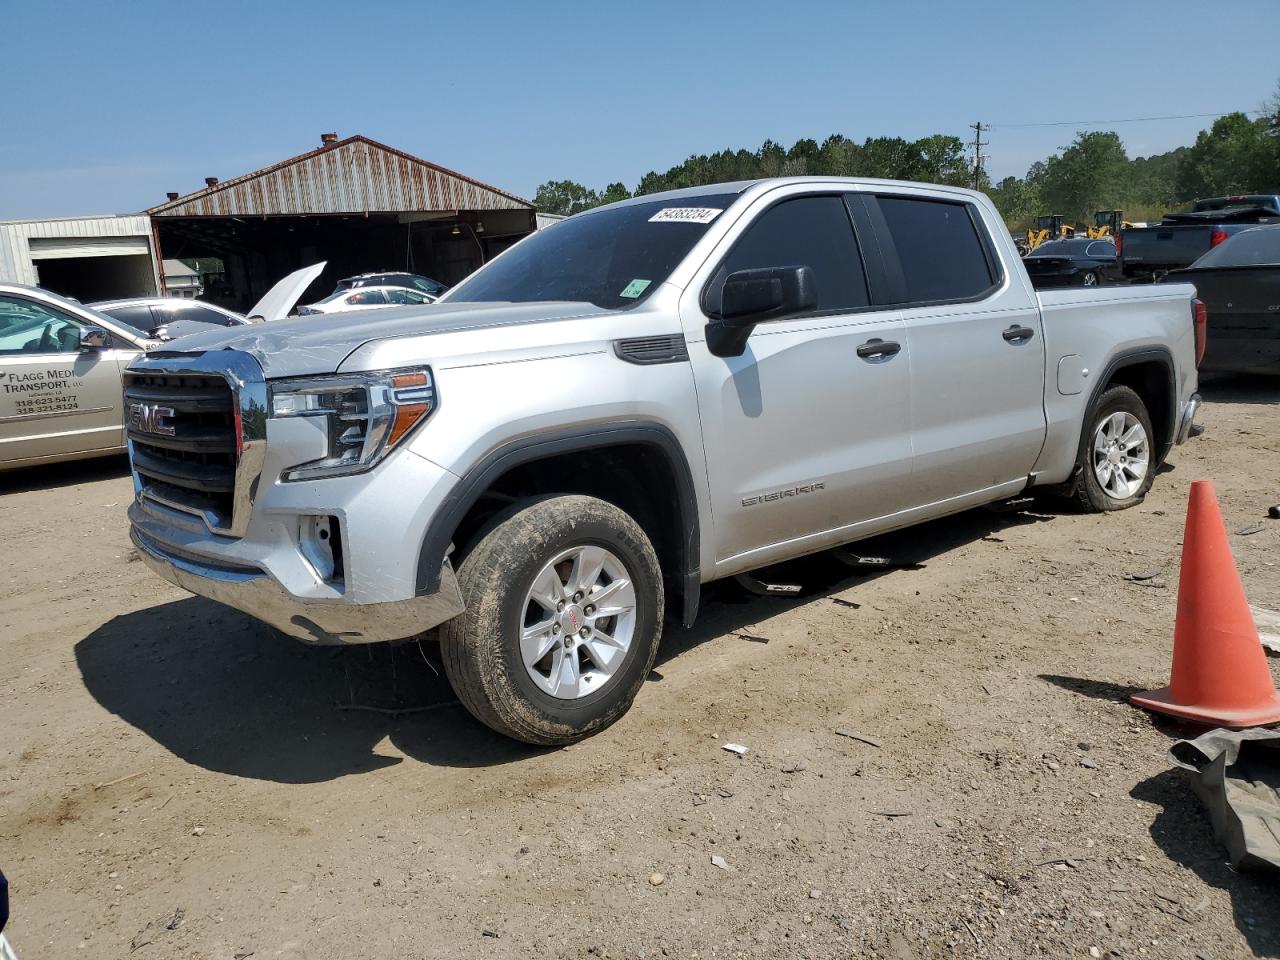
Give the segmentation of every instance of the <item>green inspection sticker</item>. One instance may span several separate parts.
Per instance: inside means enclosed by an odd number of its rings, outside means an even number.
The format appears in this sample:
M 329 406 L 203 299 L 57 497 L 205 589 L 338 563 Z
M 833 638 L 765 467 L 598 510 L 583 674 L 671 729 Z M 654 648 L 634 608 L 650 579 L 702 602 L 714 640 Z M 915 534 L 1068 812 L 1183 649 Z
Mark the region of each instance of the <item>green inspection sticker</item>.
M 629 298 L 638 298 L 647 288 L 652 281 L 645 279 L 633 279 L 619 294 L 620 297 Z

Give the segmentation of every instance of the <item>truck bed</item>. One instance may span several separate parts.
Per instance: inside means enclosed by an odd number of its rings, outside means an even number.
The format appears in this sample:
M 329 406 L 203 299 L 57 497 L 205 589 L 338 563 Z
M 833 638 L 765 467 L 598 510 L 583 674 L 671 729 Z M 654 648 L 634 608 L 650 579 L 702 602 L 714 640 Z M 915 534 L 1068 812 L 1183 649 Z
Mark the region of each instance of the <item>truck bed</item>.
M 1188 283 L 1164 283 L 1155 285 L 1063 289 L 1038 292 L 1048 363 L 1045 373 L 1044 404 L 1047 430 L 1045 444 L 1035 470 L 1039 482 L 1050 483 L 1065 481 L 1075 461 L 1082 423 L 1095 386 L 1106 381 L 1105 355 L 1146 354 L 1167 356 L 1177 372 L 1192 381 L 1175 384 L 1176 395 L 1182 397 L 1195 390 L 1194 333 L 1189 303 L 1196 289 Z

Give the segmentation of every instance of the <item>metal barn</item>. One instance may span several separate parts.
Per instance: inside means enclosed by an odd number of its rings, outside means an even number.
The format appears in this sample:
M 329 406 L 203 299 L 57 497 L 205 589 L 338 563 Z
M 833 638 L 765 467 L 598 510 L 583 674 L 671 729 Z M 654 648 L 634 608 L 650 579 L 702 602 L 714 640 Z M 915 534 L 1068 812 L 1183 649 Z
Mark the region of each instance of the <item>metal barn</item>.
M 170 193 L 166 202 L 149 209 L 157 257 L 173 259 L 217 258 L 226 266 L 222 276 L 206 277 L 204 298 L 234 309 L 246 309 L 278 279 L 296 268 L 324 260 L 329 267 L 306 295 L 310 299 L 327 293 L 341 277 L 369 271 L 404 271 L 424 274 L 451 285 L 536 228 L 535 209 L 531 202 L 360 135 L 340 140 L 325 133 L 317 149 L 234 179 L 207 178 L 205 188 L 186 195 Z

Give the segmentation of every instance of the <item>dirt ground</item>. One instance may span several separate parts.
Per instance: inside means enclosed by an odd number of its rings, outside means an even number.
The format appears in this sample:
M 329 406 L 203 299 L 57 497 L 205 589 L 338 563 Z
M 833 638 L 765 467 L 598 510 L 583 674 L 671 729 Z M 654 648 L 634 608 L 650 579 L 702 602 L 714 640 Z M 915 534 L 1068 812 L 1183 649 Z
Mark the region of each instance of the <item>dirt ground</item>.
M 881 540 L 873 549 L 925 567 L 857 577 L 825 558 L 783 572 L 807 587 L 798 601 L 751 597 L 734 584 L 713 586 L 694 629 L 669 628 L 656 670 L 628 717 L 599 736 L 566 750 L 531 750 L 487 732 L 453 703 L 431 647 L 313 649 L 277 636 L 244 616 L 165 585 L 132 558 L 124 517 L 131 486 L 120 460 L 0 476 L 0 865 L 11 880 L 13 914 L 8 933 L 20 957 L 188 958 L 473 957 L 1224 957 L 1280 955 L 1280 881 L 1233 873 L 1194 797 L 1165 755 L 1174 738 L 1195 732 L 1126 705 L 1127 693 L 1167 681 L 1187 483 L 1214 479 L 1238 565 L 1253 604 L 1280 610 L 1280 521 L 1265 520 L 1266 507 L 1280 501 L 1280 384 L 1206 385 L 1205 435 L 1177 450 L 1144 505 L 1120 514 L 1091 517 L 1039 506 L 1013 513 L 972 512 Z M 435 704 L 437 709 L 401 714 L 346 710 L 350 704 L 391 710 Z M 837 727 L 878 738 L 880 747 L 835 734 Z M 726 740 L 750 747 L 742 759 L 720 748 Z M 1160 577 L 1138 584 L 1123 574 L 1156 570 Z

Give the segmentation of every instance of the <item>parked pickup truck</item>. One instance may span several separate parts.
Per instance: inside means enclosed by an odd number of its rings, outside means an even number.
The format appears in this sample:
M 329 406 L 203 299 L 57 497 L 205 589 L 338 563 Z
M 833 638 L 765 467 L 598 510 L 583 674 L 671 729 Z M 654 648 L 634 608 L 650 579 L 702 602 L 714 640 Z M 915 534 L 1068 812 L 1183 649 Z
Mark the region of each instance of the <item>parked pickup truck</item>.
M 1158 279 L 1170 270 L 1186 267 L 1234 234 L 1260 223 L 1280 223 L 1280 195 L 1240 195 L 1195 201 L 1190 212 L 1166 214 L 1158 225 L 1125 228 L 1117 234 L 1116 247 L 1122 273 L 1127 278 L 1141 280 Z
M 125 390 L 136 497 L 129 511 L 133 540 L 146 564 L 172 583 L 237 608 L 311 644 L 387 642 L 436 630 L 448 676 L 464 706 L 492 729 L 534 744 L 565 744 L 604 728 L 628 708 L 652 666 L 667 610 L 691 625 L 703 583 L 1034 490 L 1066 492 L 1086 510 L 1118 510 L 1141 502 L 1169 449 L 1187 439 L 1197 407 L 1197 329 L 1190 285 L 1034 292 L 995 206 L 981 193 L 890 181 L 799 178 L 725 184 L 638 198 L 582 213 L 523 240 L 431 305 L 315 317 L 194 337 L 131 364 Z

